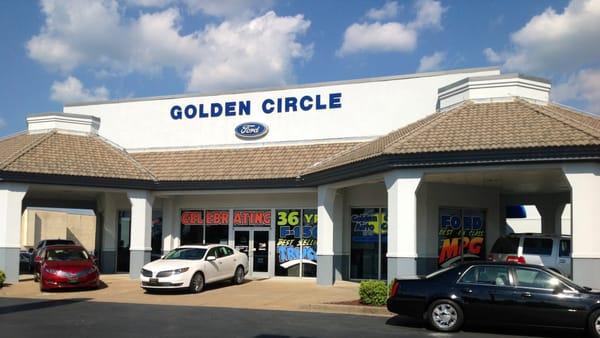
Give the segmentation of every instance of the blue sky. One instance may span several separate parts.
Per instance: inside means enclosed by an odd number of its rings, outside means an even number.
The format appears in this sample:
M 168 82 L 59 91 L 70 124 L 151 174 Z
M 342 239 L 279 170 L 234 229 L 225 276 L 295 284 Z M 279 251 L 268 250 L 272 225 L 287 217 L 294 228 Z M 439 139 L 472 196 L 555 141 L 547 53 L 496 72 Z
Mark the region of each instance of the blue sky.
M 548 78 L 553 81 L 553 100 L 600 115 L 600 0 L 542 1 L 475 1 L 465 0 L 445 1 L 423 0 L 400 1 L 238 0 L 122 0 L 91 1 L 46 0 L 42 1 L 0 1 L 0 35 L 2 43 L 0 58 L 0 136 L 25 130 L 25 116 L 37 113 L 62 110 L 63 103 L 173 94 L 188 92 L 208 93 L 216 91 L 317 82 L 460 68 L 498 65 L 505 72 L 521 72 Z

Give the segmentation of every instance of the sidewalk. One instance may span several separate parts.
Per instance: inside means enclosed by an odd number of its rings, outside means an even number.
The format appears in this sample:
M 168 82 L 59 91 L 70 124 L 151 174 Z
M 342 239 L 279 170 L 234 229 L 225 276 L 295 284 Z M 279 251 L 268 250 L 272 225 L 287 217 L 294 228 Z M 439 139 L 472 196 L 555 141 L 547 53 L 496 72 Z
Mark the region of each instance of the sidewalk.
M 241 285 L 233 286 L 226 282 L 210 285 L 200 294 L 190 294 L 181 292 L 158 294 L 147 294 L 139 286 L 139 282 L 131 279 L 126 275 L 103 275 L 102 280 L 107 286 L 98 290 L 84 291 L 39 292 L 38 284 L 31 281 L 26 281 L 0 289 L 0 297 L 44 299 L 61 299 L 84 298 L 94 302 L 106 302 L 148 304 L 219 307 L 270 310 L 326 312 L 393 316 L 383 308 L 360 306 L 330 304 L 338 302 L 354 300 L 358 298 L 358 283 L 341 281 L 330 287 L 316 285 L 315 279 L 302 279 L 274 278 L 262 280 L 248 280 Z

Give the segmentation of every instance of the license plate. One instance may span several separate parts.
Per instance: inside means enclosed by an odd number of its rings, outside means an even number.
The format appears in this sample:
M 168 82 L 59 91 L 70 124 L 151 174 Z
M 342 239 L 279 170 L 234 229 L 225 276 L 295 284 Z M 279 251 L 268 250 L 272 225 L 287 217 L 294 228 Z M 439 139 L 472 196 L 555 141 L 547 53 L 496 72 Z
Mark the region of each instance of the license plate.
M 158 279 L 156 278 L 150 278 L 149 283 L 149 284 L 156 285 L 158 284 Z
M 69 280 L 69 284 L 77 284 L 80 282 L 77 280 Z

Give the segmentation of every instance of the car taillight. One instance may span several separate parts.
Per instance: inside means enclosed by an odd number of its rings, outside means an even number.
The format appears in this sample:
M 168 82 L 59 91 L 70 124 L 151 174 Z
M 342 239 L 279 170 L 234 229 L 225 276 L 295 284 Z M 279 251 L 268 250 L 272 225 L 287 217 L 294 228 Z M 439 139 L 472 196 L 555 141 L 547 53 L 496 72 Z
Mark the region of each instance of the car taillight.
M 525 264 L 526 264 L 526 261 L 524 257 L 522 256 L 509 256 L 506 258 L 506 262 L 512 263 Z
M 399 286 L 399 281 L 395 279 L 391 289 L 390 294 L 390 296 L 395 296 L 398 290 Z

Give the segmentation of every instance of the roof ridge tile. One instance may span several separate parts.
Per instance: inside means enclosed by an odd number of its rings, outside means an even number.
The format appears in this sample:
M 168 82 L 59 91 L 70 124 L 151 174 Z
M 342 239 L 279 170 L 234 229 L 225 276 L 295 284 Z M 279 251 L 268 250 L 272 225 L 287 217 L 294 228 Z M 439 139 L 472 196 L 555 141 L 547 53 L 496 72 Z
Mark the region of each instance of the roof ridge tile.
M 96 134 L 97 135 L 89 135 L 96 138 L 111 150 L 116 153 L 120 155 L 125 159 L 131 162 L 137 169 L 146 174 L 154 181 L 158 181 L 157 177 L 147 168 L 140 163 L 130 154 L 125 150 L 116 145 L 114 145 L 107 139 L 101 136 Z
M 3 170 L 30 151 L 32 150 L 51 137 L 56 134 L 56 131 L 49 131 L 42 136 L 28 144 L 0 163 L 0 170 Z

